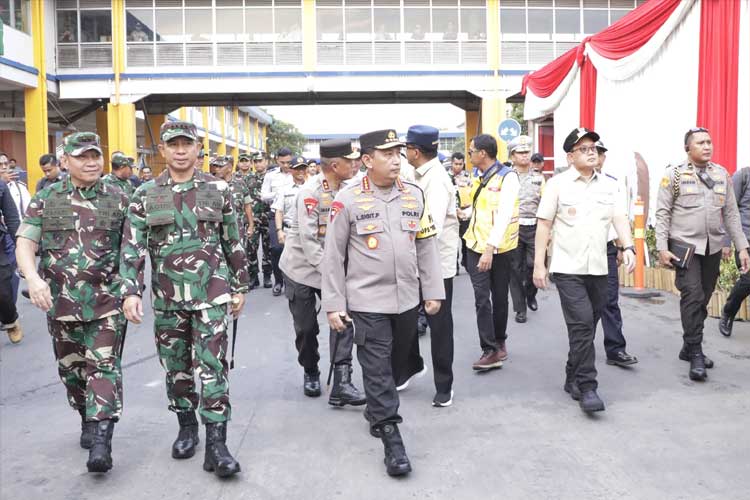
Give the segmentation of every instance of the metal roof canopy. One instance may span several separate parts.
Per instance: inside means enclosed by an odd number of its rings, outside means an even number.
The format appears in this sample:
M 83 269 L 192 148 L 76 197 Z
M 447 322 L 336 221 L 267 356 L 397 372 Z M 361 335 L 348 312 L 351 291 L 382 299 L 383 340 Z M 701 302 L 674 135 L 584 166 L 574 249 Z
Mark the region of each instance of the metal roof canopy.
M 390 91 L 368 92 L 355 91 L 339 92 L 289 92 L 267 93 L 223 93 L 211 94 L 207 93 L 181 94 L 152 94 L 142 99 L 149 114 L 167 114 L 181 107 L 200 106 L 214 107 L 223 106 L 244 106 L 305 105 L 362 104 L 448 103 L 468 111 L 478 111 L 481 107 L 481 98 L 471 92 L 463 90 L 442 91 L 438 90 L 430 91 Z

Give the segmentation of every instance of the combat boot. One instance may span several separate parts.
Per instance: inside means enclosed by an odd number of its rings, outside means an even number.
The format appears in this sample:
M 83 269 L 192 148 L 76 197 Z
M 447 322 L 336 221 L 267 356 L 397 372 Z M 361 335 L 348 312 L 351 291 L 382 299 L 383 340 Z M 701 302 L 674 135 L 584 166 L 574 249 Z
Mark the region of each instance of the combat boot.
M 86 421 L 86 412 L 85 408 L 83 409 L 79 409 L 79 413 L 81 416 L 81 429 L 80 444 L 81 448 L 85 449 L 89 449 L 92 447 L 95 430 L 97 423 L 96 421 Z
M 688 352 L 690 364 L 689 375 L 689 379 L 696 381 L 704 381 L 707 377 L 705 361 L 701 346 L 700 344 L 688 344 Z
M 351 383 L 351 377 L 352 369 L 350 365 L 343 364 L 334 366 L 334 384 L 329 397 L 328 404 L 334 406 L 342 407 L 346 405 L 358 406 L 366 404 L 366 397 Z
M 198 422 L 194 411 L 188 411 L 184 412 L 177 412 L 179 424 L 179 430 L 178 435 L 172 446 L 172 457 L 176 459 L 184 459 L 194 456 L 196 447 L 199 442 Z
M 94 429 L 93 443 L 89 451 L 89 457 L 87 463 L 87 468 L 89 472 L 96 472 L 103 473 L 108 471 L 112 468 L 113 464 L 111 453 L 111 443 L 115 421 L 110 419 L 95 422 L 96 426 Z
M 223 478 L 228 477 L 240 472 L 240 465 L 232 456 L 226 446 L 226 439 L 227 425 L 225 421 L 221 423 L 206 423 L 206 434 L 205 457 L 203 467 L 205 471 L 213 472 L 218 476 Z
M 388 424 L 378 426 L 384 447 L 385 456 L 384 461 L 388 475 L 393 476 L 399 476 L 407 474 L 412 471 L 409 459 L 408 460 L 400 433 L 396 424 Z
M 683 343 L 683 345 L 678 357 L 681 360 L 686 361 L 690 361 L 689 349 L 689 345 L 687 343 Z M 704 363 L 706 368 L 711 370 L 714 366 L 714 362 L 703 353 Z
M 252 277 L 251 282 L 248 289 L 252 290 L 258 288 L 260 285 L 258 274 L 254 274 Z
M 23 332 L 19 318 L 14 323 L 10 324 L 5 327 L 9 339 L 13 344 L 17 344 L 21 342 L 23 338 Z
M 266 288 L 270 288 L 272 287 L 271 274 L 265 274 L 264 272 L 263 281 L 263 287 Z

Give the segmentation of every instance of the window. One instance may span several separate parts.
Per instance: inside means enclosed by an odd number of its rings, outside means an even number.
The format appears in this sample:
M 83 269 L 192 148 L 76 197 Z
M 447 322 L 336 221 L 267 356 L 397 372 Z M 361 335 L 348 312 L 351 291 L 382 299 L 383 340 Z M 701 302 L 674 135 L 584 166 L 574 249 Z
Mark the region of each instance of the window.
M 275 26 L 276 40 L 281 41 L 301 41 L 302 37 L 301 24 L 301 9 L 278 9 L 274 12 L 275 16 Z
M 427 32 L 430 31 L 430 9 L 416 9 L 410 8 L 404 10 L 404 29 L 406 38 L 412 40 L 419 41 L 424 40 Z
M 212 9 L 184 9 L 185 31 L 185 35 L 186 41 L 210 41 L 212 37 L 213 26 Z
M 528 11 L 528 33 L 533 34 L 553 34 L 553 21 L 552 10 L 548 9 L 536 9 Z
M 577 9 L 559 9 L 555 11 L 555 29 L 556 33 L 573 34 L 577 34 L 581 32 L 580 21 L 580 11 Z
M 30 33 L 30 0 L 0 0 L 0 21 L 4 24 L 26 33 Z
M 333 41 L 339 41 L 343 39 L 343 9 L 319 9 L 316 13 L 317 36 L 318 40 L 330 42 Z
M 593 34 L 605 29 L 608 25 L 608 11 L 604 10 L 584 10 L 583 16 L 584 20 L 584 32 L 588 34 Z
M 399 9 L 383 8 L 374 8 L 374 20 L 375 40 L 396 40 L 401 30 L 400 25 L 400 19 L 401 17 Z
M 501 33 L 526 33 L 526 9 L 500 9 L 500 23 Z
M 233 9 L 216 9 L 216 41 L 245 40 L 244 33 L 243 13 L 242 9 Z
M 126 22 L 127 40 L 131 42 L 149 42 L 154 40 L 154 14 L 153 10 L 147 9 L 130 9 L 126 11 Z
M 111 11 L 106 8 L 109 3 L 105 0 L 58 0 L 55 18 L 56 22 L 57 44 L 56 50 L 57 66 L 62 69 L 71 68 L 112 67 L 112 20 Z M 20 0 L 11 0 L 17 2 Z
M 111 12 L 103 10 L 82 10 L 80 14 L 81 26 L 81 42 L 111 42 L 112 25 L 111 24 Z
M 173 9 L 171 10 L 161 9 L 157 9 L 155 13 L 156 27 L 156 41 L 165 42 L 183 41 L 182 16 L 182 11 Z
M 63 43 L 74 43 L 78 41 L 78 16 L 76 11 L 57 11 L 57 26 L 58 42 Z
M 271 41 L 273 34 L 273 13 L 271 8 L 255 8 L 245 10 L 246 28 L 250 41 Z

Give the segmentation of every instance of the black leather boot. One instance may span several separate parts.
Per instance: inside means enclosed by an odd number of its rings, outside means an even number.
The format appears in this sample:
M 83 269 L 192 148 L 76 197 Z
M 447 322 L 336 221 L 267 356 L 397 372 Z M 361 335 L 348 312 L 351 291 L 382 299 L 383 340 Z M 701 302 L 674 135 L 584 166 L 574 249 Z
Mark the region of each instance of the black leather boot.
M 351 382 L 351 377 L 352 369 L 350 365 L 336 365 L 334 368 L 334 383 L 329 397 L 328 404 L 341 407 L 347 405 L 358 406 L 366 404 L 366 398 Z
M 206 423 L 206 434 L 205 457 L 203 467 L 205 471 L 213 472 L 218 476 L 223 478 L 231 476 L 241 471 L 240 465 L 232 456 L 226 446 L 226 439 L 227 425 L 225 421 L 222 423 Z
M 719 324 L 719 330 L 722 335 L 727 337 L 731 336 L 733 327 L 734 316 L 730 316 L 724 311 L 722 311 L 722 315 Z
M 377 427 L 379 427 L 382 443 L 383 441 L 385 457 L 384 461 L 388 475 L 393 476 L 399 476 L 407 474 L 412 471 L 409 459 L 408 460 L 400 433 L 396 424 L 385 424 Z
M 108 471 L 112 468 L 113 464 L 111 453 L 111 443 L 115 421 L 110 419 L 98 421 L 94 429 L 93 442 L 89 452 L 89 457 L 87 463 L 87 468 L 89 472 L 94 472 L 103 473 Z
M 188 411 L 186 412 L 178 412 L 177 415 L 179 423 L 179 430 L 178 435 L 172 446 L 172 457 L 176 459 L 184 459 L 194 456 L 196 447 L 199 442 L 198 422 L 194 411 Z
M 91 449 L 93 442 L 94 431 L 97 425 L 97 421 L 86 421 L 85 409 L 79 409 L 79 413 L 81 416 L 81 429 L 80 444 L 81 448 L 86 449 Z
M 259 287 L 260 285 L 258 274 L 254 274 L 251 279 L 251 282 L 248 289 L 252 290 Z
M 689 379 L 696 381 L 704 381 L 707 377 L 705 362 L 703 353 L 702 352 L 701 344 L 688 344 L 688 353 L 690 361 Z
M 271 275 L 270 273 L 268 274 L 264 274 L 263 281 L 263 287 L 266 288 L 272 288 Z
M 305 372 L 304 376 L 303 391 L 306 396 L 311 397 L 318 397 L 321 395 L 320 374 L 310 374 Z
M 679 359 L 685 361 L 690 361 L 689 350 L 687 343 L 683 343 L 683 346 L 679 354 Z M 704 354 L 703 356 L 704 360 L 705 367 L 708 369 L 712 369 L 714 366 L 714 362 Z

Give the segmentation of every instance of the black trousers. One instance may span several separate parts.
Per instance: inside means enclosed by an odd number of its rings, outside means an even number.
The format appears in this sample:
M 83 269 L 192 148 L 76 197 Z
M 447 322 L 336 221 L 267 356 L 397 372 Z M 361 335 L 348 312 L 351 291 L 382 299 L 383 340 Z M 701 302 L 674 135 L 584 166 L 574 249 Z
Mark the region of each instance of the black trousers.
M 466 221 L 459 220 L 459 236 L 461 248 L 460 251 L 460 263 L 468 272 L 467 263 L 467 248 L 466 241 L 462 238 L 468 228 L 471 220 L 464 220 Z
M 478 272 L 477 265 L 481 255 L 468 248 L 467 261 L 468 270 L 474 291 L 476 315 L 481 347 L 483 351 L 499 349 L 499 344 L 505 341 L 507 337 L 508 301 L 509 284 L 511 269 L 512 252 L 493 255 L 492 268 L 486 272 Z
M 533 276 L 535 243 L 536 225 L 526 226 L 521 225 L 519 228 L 518 248 L 512 252 L 513 256 L 513 263 L 511 267 L 510 290 L 513 303 L 513 308 L 515 312 L 526 312 L 527 308 L 527 299 L 536 297 L 537 289 L 533 282 Z
M 617 249 L 613 242 L 609 242 L 607 248 L 608 267 L 607 286 L 607 299 L 601 311 L 601 318 L 604 335 L 604 346 L 606 354 L 608 358 L 614 358 L 618 353 L 626 350 L 626 341 L 622 332 L 623 323 L 621 313 L 619 306 L 619 281 L 617 261 Z
M 581 275 L 555 273 L 555 284 L 559 294 L 562 310 L 568 331 L 569 345 L 568 359 L 566 365 L 566 382 L 574 382 L 583 391 L 597 388 L 594 341 L 597 321 L 601 310 L 605 303 L 607 295 L 607 276 Z
M 283 274 L 279 266 L 280 258 L 284 248 L 284 245 L 279 242 L 275 218 L 272 216 L 269 220 L 270 257 L 272 270 L 275 284 L 284 283 Z
M 403 420 L 398 413 L 399 399 L 392 371 L 391 356 L 397 352 L 393 349 L 395 340 L 407 339 L 403 345 L 410 345 L 412 336 L 416 335 L 417 307 L 399 314 L 368 313 L 352 311 L 351 315 L 354 323 L 354 340 L 357 345 L 357 356 L 362 369 L 364 386 L 367 402 L 367 414 L 371 427 L 389 423 L 399 423 Z M 410 349 L 403 349 L 400 354 L 408 356 Z
M 740 275 L 740 277 L 732 289 L 724 307 L 724 314 L 733 319 L 741 307 L 743 301 L 750 295 L 750 272 Z M 736 267 L 740 270 L 741 266 L 739 259 L 739 255 L 736 251 L 735 256 Z
M 289 308 L 292 315 L 296 337 L 295 344 L 298 354 L 298 361 L 307 374 L 319 374 L 318 363 L 320 359 L 318 338 L 319 330 L 316 305 L 316 297 L 320 297 L 321 290 L 291 280 L 288 276 L 284 275 L 285 287 L 285 295 L 289 302 Z M 341 334 L 330 329 L 329 340 L 330 357 L 336 365 L 351 365 L 352 361 L 353 339 L 353 329 L 350 324 Z
M 680 292 L 680 310 L 684 341 L 689 344 L 700 344 L 703 339 L 704 322 L 707 316 L 707 305 L 713 293 L 720 270 L 721 252 L 717 252 L 712 255 L 695 255 L 687 269 L 676 268 L 675 285 Z
M 18 317 L 17 309 L 13 291 L 13 279 L 15 272 L 15 264 L 5 253 L 5 249 L 0 246 L 0 323 L 7 325 L 14 323 Z M 0 235 L 0 242 L 2 242 L 2 238 Z

